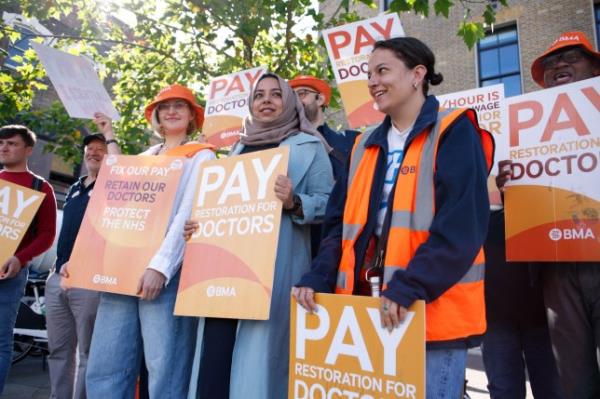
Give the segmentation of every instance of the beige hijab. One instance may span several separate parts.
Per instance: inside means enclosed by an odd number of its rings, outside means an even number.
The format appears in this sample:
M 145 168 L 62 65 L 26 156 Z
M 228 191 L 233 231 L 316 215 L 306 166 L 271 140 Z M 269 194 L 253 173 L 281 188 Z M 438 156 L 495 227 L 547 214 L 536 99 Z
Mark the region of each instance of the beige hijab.
M 320 133 L 313 126 L 309 120 L 305 116 L 303 105 L 299 99 L 286 81 L 277 75 L 272 73 L 266 73 L 256 82 L 251 91 L 248 102 L 249 104 L 250 115 L 245 118 L 242 132 L 241 143 L 245 145 L 253 145 L 278 144 L 288 137 L 296 134 L 301 131 L 319 138 L 325 147 L 328 154 L 332 149 Z M 282 91 L 283 111 L 276 120 L 268 122 L 264 122 L 257 119 L 252 112 L 252 105 L 255 91 L 260 81 L 266 77 L 276 78 Z

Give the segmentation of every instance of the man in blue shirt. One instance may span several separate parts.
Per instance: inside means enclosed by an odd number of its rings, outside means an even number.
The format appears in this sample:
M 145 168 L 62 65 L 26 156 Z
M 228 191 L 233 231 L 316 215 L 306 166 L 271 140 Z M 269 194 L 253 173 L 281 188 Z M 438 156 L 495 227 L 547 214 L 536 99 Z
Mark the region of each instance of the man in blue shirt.
M 63 219 L 57 246 L 57 259 L 54 272 L 48 279 L 46 287 L 46 305 L 49 355 L 48 359 L 51 387 L 51 398 L 67 398 L 86 399 L 85 377 L 88 355 L 99 298 L 98 292 L 75 288 L 61 289 L 60 276 L 66 274 L 65 266 L 68 262 L 92 192 L 104 156 L 107 152 L 106 138 L 101 134 L 92 134 L 84 138 L 84 161 L 88 174 L 82 177 L 70 187 L 63 210 Z M 79 361 L 76 380 L 76 351 L 79 345 Z

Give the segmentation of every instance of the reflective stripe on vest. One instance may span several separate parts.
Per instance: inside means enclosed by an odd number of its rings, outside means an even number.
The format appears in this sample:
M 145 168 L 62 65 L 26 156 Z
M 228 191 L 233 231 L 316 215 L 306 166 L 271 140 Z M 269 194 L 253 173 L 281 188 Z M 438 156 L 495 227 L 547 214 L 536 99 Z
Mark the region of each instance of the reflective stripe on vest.
M 428 238 L 435 211 L 434 179 L 438 146 L 449 126 L 460 116 L 465 114 L 477 129 L 486 158 L 488 172 L 493 161 L 493 140 L 488 132 L 478 127 L 475 111 L 463 109 L 440 110 L 434 127 L 417 134 L 406 149 L 399 171 L 394 196 L 388 242 L 395 245 L 387 245 L 384 266 L 384 283 L 389 282 L 395 272 L 406 268 L 417 250 Z M 427 341 L 446 341 L 481 334 L 485 331 L 485 309 L 483 295 L 483 282 L 485 262 L 481 248 L 470 268 L 458 282 L 426 307 Z M 338 274 L 336 293 L 352 294 L 355 278 L 355 256 L 354 247 L 367 222 L 370 195 L 379 152 L 379 146 L 365 147 L 371 133 L 365 133 L 353 148 L 348 183 L 348 194 L 344 210 L 342 244 L 342 253 Z

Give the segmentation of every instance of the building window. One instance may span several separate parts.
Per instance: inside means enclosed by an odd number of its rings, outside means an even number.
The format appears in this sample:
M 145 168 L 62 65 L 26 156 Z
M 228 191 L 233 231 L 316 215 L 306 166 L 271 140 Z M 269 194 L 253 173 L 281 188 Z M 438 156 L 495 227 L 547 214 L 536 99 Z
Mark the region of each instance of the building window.
M 13 43 L 8 49 L 8 55 L 4 65 L 10 68 L 15 68 L 22 63 L 16 61 L 11 57 L 18 56 L 23 56 L 26 50 L 32 47 L 31 46 L 30 40 L 36 37 L 34 32 L 22 26 L 16 25 L 12 29 L 19 31 L 21 35 L 20 39 Z
M 18 14 L 8 13 L 4 12 L 2 15 L 2 20 L 4 24 L 21 33 L 20 39 L 10 45 L 8 49 L 8 54 L 4 62 L 4 66 L 11 68 L 15 68 L 21 64 L 11 58 L 15 56 L 22 56 L 31 46 L 30 41 L 37 37 L 37 35 L 45 35 L 49 36 L 53 34 L 34 18 L 26 18 Z M 50 39 L 45 39 L 43 43 L 48 45 L 53 41 Z
M 479 82 L 480 87 L 503 83 L 505 88 L 505 95 L 506 97 L 522 94 L 521 83 L 521 75 L 519 57 L 518 35 L 516 27 L 511 27 L 501 30 L 497 30 L 493 33 L 489 34 L 483 39 L 479 41 L 478 46 Z
M 595 21 L 596 29 L 596 43 L 597 47 L 600 47 L 600 3 L 595 3 L 594 6 Z

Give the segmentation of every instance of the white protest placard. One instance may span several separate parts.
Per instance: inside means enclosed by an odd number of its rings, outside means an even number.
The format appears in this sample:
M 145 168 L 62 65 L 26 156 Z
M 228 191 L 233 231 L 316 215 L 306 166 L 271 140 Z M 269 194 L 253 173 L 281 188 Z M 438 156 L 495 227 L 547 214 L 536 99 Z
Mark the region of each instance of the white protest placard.
M 349 126 L 353 128 L 376 124 L 383 120 L 384 114 L 374 108 L 374 102 L 369 93 L 367 84 L 368 58 L 376 41 L 405 36 L 399 17 L 395 12 L 391 14 L 383 14 L 376 17 L 325 30 L 323 34 L 329 57 L 344 106 Z
M 95 112 L 102 112 L 114 120 L 119 120 L 120 117 L 98 76 L 91 61 L 83 57 L 69 54 L 38 43 L 31 43 L 44 67 L 65 108 L 70 116 L 74 118 L 93 119 Z
M 493 135 L 495 142 L 494 164 L 488 180 L 488 187 L 490 203 L 493 206 L 501 207 L 502 203 L 501 196 L 495 182 L 495 178 L 498 174 L 498 168 L 497 163 L 502 160 L 508 159 L 508 125 L 504 91 L 504 84 L 494 85 L 437 96 L 441 108 L 473 108 L 477 113 L 478 121 L 480 126 L 488 131 Z

